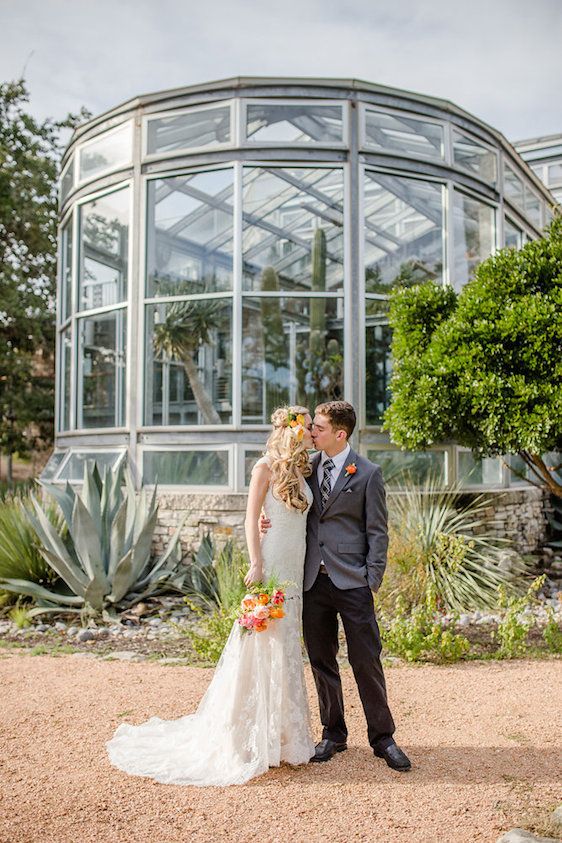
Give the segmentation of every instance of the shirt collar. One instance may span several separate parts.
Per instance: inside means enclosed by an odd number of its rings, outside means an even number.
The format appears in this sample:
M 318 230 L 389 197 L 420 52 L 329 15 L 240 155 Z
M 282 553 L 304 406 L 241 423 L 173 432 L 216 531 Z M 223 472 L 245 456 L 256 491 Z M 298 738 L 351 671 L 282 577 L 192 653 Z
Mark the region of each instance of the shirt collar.
M 346 448 L 341 452 L 331 458 L 333 460 L 335 469 L 340 471 L 345 463 L 351 449 L 349 444 L 347 444 Z M 329 458 L 322 450 L 321 457 L 321 465 Z

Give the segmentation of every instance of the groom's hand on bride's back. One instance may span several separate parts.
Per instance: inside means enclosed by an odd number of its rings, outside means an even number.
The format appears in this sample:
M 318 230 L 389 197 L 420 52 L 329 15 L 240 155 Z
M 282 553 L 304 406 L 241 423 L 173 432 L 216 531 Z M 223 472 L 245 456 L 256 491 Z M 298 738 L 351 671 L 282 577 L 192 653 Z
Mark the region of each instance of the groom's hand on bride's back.
M 259 519 L 259 530 L 261 534 L 266 534 L 269 529 L 270 529 L 271 525 L 271 521 L 262 513 Z

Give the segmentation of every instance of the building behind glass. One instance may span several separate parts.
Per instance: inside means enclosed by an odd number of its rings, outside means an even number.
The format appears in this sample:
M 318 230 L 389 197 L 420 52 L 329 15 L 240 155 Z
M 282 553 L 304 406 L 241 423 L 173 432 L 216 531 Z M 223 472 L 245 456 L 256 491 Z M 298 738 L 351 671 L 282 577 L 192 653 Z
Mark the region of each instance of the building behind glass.
M 474 461 L 470 452 L 449 443 L 418 454 L 398 451 L 381 430 L 391 372 L 388 296 L 394 286 L 431 280 L 460 289 L 473 276 L 477 264 L 501 246 L 518 246 L 539 236 L 552 217 L 553 200 L 533 162 L 532 170 L 499 132 L 448 101 L 353 80 L 258 78 L 237 78 L 137 97 L 86 123 L 75 132 L 63 159 L 58 304 L 56 447 L 43 476 L 60 481 L 81 479 L 84 459 L 95 457 L 106 465 L 126 456 L 140 482 L 200 491 L 245 491 L 252 464 L 262 451 L 273 408 L 294 402 L 311 407 L 325 400 L 345 398 L 357 406 L 359 423 L 352 445 L 381 465 L 388 479 L 404 467 L 419 477 L 439 469 L 445 481 L 500 488 L 511 482 L 500 460 Z

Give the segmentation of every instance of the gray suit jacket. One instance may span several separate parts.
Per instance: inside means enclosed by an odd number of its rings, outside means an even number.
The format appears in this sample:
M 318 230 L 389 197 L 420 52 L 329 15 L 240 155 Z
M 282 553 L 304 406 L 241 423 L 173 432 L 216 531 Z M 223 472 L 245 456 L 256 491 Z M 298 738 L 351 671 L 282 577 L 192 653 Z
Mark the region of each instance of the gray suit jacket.
M 322 513 L 317 471 L 321 453 L 316 454 L 312 460 L 312 474 L 306 479 L 315 497 L 309 512 L 307 524 L 307 546 L 304 576 L 304 591 L 310 590 L 318 574 L 322 559 L 335 587 L 345 590 L 368 585 L 376 592 L 380 586 L 386 565 L 388 542 L 387 515 L 384 484 L 380 467 L 351 450 L 346 464 L 355 463 L 357 469 L 356 473 L 346 475 L 345 465 L 341 470 L 325 508 Z

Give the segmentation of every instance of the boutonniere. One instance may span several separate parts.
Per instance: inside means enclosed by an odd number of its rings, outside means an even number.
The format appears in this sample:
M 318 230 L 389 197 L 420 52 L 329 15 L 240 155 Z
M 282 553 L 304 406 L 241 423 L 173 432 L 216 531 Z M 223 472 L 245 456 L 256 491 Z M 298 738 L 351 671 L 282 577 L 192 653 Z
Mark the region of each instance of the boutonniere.
M 345 477 L 351 476 L 357 472 L 357 467 L 354 461 L 353 463 L 351 463 L 345 467 Z

